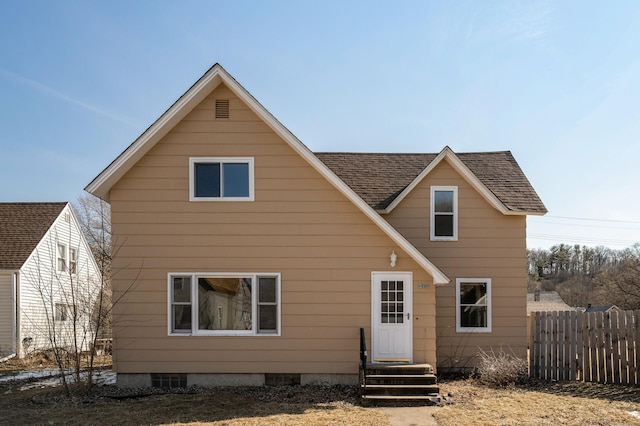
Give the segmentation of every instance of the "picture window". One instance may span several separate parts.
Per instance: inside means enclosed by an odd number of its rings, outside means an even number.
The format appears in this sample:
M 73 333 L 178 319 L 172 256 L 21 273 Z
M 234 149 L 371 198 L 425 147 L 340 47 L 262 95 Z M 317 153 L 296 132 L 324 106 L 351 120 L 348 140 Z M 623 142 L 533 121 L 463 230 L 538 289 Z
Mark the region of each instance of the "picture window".
M 279 274 L 226 274 L 213 273 L 209 274 L 193 274 L 189 275 L 171 274 L 169 278 L 170 292 L 170 334 L 209 335 L 248 335 L 279 334 L 280 322 L 280 278 Z

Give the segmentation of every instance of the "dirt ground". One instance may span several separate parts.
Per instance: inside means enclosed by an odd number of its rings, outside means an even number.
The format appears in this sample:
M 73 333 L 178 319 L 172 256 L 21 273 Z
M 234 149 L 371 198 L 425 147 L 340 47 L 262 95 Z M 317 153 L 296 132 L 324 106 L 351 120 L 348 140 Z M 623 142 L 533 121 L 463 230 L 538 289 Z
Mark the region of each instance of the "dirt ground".
M 75 388 L 70 398 L 60 388 L 41 384 L 41 379 L 2 380 L 2 376 L 14 374 L 16 370 L 36 370 L 51 366 L 46 359 L 18 361 L 0 364 L 0 424 L 129 424 L 294 425 L 377 425 L 381 426 L 422 425 L 619 425 L 640 424 L 640 387 L 570 382 L 549 383 L 532 381 L 523 386 L 499 389 L 483 386 L 472 380 L 440 380 L 443 407 L 361 407 L 357 388 L 347 386 L 325 387 L 300 386 L 282 387 L 198 389 L 194 388 L 173 390 L 151 389 L 121 390 L 112 385 L 103 385 L 90 390 Z

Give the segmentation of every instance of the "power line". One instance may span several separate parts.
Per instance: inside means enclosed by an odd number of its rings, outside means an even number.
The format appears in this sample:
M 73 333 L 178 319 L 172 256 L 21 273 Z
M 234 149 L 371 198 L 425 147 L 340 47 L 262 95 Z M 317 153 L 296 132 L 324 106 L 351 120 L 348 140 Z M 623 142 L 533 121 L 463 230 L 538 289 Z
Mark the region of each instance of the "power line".
M 587 237 L 573 236 L 550 234 L 546 234 L 528 233 L 527 237 L 531 239 L 560 242 L 567 241 L 571 241 L 589 244 L 607 244 L 621 246 L 631 246 L 636 243 L 640 242 L 637 240 L 628 240 L 609 238 L 599 238 Z
M 604 222 L 623 223 L 632 224 L 640 224 L 640 221 L 615 220 L 611 219 L 584 218 L 574 217 L 561 216 L 557 216 L 548 215 L 543 217 L 546 218 L 562 219 L 571 220 L 587 221 Z

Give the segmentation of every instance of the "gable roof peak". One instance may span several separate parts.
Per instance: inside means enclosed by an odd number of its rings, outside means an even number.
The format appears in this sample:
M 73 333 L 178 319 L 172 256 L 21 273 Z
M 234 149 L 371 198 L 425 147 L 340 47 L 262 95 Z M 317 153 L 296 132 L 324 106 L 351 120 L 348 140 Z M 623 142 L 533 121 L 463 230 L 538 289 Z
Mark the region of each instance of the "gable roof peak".
M 69 202 L 7 202 L 0 204 L 0 270 L 12 270 L 19 269 L 28 258 Z

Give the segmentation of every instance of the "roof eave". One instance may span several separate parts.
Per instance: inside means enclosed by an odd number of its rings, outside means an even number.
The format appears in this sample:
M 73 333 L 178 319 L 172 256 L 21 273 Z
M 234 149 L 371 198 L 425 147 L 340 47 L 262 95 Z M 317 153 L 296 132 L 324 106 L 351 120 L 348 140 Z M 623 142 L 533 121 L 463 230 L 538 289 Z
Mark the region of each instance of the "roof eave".
M 146 130 L 92 181 L 85 187 L 86 191 L 108 202 L 110 197 L 109 192 L 115 183 L 163 137 L 191 110 L 190 106 L 195 106 L 222 82 L 231 78 L 219 64 L 215 64 L 186 92 Z
M 177 123 L 190 111 L 189 106 L 194 106 L 208 95 L 214 88 L 223 83 L 240 98 L 277 134 L 293 149 L 357 207 L 419 265 L 432 276 L 434 284 L 446 284 L 452 281 L 385 220 L 332 171 L 283 125 L 221 66 L 217 63 L 208 71 L 155 122 L 84 189 L 104 200 L 109 202 L 109 193 L 112 186 Z
M 381 212 L 384 214 L 388 214 L 428 175 L 444 160 L 445 160 L 473 186 L 486 200 L 490 205 L 503 214 L 507 215 L 512 211 L 505 206 L 479 179 L 458 157 L 447 145 L 425 168 L 393 201 L 390 205 Z M 515 215 L 520 213 L 511 213 Z

